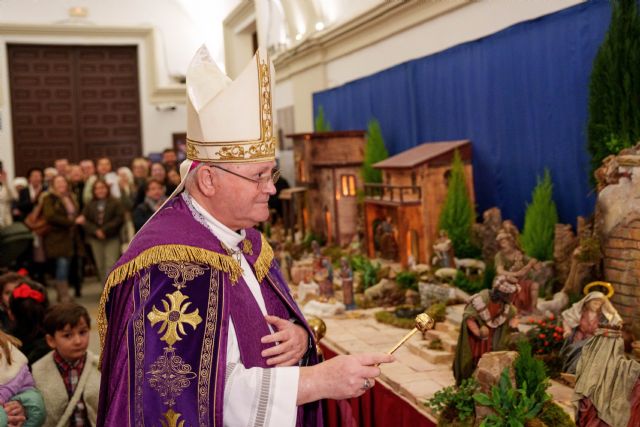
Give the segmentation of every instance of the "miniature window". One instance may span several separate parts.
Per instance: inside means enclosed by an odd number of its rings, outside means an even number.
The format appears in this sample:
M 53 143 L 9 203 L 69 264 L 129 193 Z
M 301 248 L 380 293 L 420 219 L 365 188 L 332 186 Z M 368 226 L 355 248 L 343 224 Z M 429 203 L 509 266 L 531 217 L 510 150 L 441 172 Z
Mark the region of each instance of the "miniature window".
M 342 175 L 341 180 L 341 195 L 347 197 L 351 196 L 355 196 L 356 192 L 355 175 Z

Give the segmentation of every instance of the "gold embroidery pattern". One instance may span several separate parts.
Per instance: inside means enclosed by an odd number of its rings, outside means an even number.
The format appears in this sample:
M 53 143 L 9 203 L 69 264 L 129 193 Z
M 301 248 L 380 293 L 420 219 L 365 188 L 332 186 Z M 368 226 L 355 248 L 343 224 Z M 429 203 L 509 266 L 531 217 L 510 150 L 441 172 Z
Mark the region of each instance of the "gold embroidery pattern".
M 179 356 L 175 355 L 175 349 L 172 347 L 165 347 L 163 356 L 161 356 L 152 364 L 148 373 L 149 379 L 149 384 L 155 391 L 159 393 L 165 405 L 172 406 L 175 404 L 175 400 L 182 392 L 186 388 L 190 386 L 190 381 L 196 377 L 189 364 L 183 363 L 183 359 Z
M 194 159 L 198 157 L 199 155 L 199 151 L 197 147 L 193 144 L 188 141 L 187 140 L 186 150 L 186 154 L 188 159 Z
M 183 415 L 179 413 L 176 413 L 173 409 L 169 409 L 166 413 L 162 414 L 165 420 L 160 420 L 162 427 L 184 427 L 185 421 L 179 421 L 179 418 Z
M 261 97 L 261 126 L 263 141 L 273 144 L 274 142 L 272 136 L 272 112 L 271 89 L 271 79 L 269 63 L 267 61 L 261 60 L 258 56 L 259 66 L 259 74 Z
M 219 272 L 213 270 L 211 273 L 206 317 L 204 329 L 204 334 L 200 360 L 200 366 L 198 384 L 198 408 L 199 426 L 204 427 L 209 426 L 209 412 L 210 408 L 209 399 L 209 392 L 211 376 L 211 370 L 213 359 L 214 340 L 216 331 L 219 282 Z
M 232 257 L 200 248 L 183 245 L 160 245 L 145 250 L 135 258 L 113 270 L 109 275 L 105 283 L 105 288 L 100 298 L 97 323 L 100 338 L 101 362 L 108 325 L 106 317 L 106 306 L 111 290 L 141 270 L 164 261 L 187 261 L 204 263 L 216 269 L 228 273 L 232 283 L 237 281 L 241 274 L 241 267 Z
M 242 252 L 248 255 L 253 255 L 253 247 L 251 241 L 245 238 L 242 242 Z
M 139 312 L 135 319 L 133 324 L 134 332 L 135 362 L 135 376 L 134 380 L 135 384 L 135 420 L 136 426 L 144 426 L 143 399 L 144 369 L 144 359 L 145 355 L 144 350 L 145 333 L 144 326 L 144 306 L 150 293 L 150 273 L 148 272 L 141 278 L 139 286 L 140 300 Z
M 187 157 L 192 160 L 203 161 L 217 161 L 226 162 L 249 161 L 255 162 L 274 159 L 276 142 L 273 132 L 272 107 L 271 82 L 271 75 L 269 61 L 263 59 L 257 53 L 258 88 L 260 99 L 260 138 L 256 140 L 213 142 L 195 140 L 187 137 Z M 203 158 L 198 151 L 198 146 L 205 147 L 220 147 L 213 153 L 204 153 Z
M 165 333 L 160 339 L 171 346 L 176 342 L 181 340 L 180 334 L 185 335 L 187 334 L 183 323 L 191 325 L 195 331 L 197 326 L 202 320 L 198 313 L 198 309 L 189 313 L 186 312 L 191 303 L 186 301 L 189 297 L 184 295 L 178 290 L 171 294 L 166 294 L 167 299 L 163 299 L 162 302 L 165 311 L 160 311 L 154 306 L 151 312 L 147 316 L 152 326 L 157 323 L 162 322 L 158 331 L 159 334 Z
M 197 264 L 185 262 L 171 262 L 167 261 L 159 264 L 159 270 L 165 273 L 170 278 L 174 280 L 173 286 L 179 290 L 186 287 L 186 282 L 193 280 L 197 277 L 202 275 L 208 267 Z

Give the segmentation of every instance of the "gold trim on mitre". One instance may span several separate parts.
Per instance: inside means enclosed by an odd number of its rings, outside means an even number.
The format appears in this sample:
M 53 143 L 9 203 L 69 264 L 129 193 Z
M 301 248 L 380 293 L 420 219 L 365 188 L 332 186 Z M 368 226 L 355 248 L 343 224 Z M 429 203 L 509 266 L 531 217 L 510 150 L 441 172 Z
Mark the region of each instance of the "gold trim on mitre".
M 259 108 L 257 116 L 259 118 L 260 138 L 252 140 L 226 141 L 203 141 L 192 138 L 187 134 L 186 154 L 187 158 L 194 161 L 227 163 L 250 162 L 261 162 L 275 160 L 276 139 L 273 132 L 273 120 L 271 86 L 272 81 L 271 70 L 271 63 L 268 53 L 266 60 L 261 57 L 258 50 L 253 60 L 257 67 L 259 103 Z

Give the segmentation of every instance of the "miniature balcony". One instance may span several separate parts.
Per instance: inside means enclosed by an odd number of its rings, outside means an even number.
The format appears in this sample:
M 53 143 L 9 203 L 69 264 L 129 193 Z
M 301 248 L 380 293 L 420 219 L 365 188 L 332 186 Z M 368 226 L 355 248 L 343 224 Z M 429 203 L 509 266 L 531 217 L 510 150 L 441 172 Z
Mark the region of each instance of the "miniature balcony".
M 385 184 L 365 184 L 365 202 L 371 202 L 385 204 L 403 205 L 408 204 L 417 204 L 421 202 L 421 187 L 415 186 L 397 186 Z

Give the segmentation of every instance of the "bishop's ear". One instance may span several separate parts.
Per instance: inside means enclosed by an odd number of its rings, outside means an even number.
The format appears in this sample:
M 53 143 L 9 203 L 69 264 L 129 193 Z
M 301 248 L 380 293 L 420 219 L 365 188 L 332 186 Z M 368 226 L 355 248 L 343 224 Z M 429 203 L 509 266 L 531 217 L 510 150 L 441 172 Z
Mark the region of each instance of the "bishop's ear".
M 202 165 L 196 172 L 196 184 L 200 192 L 207 197 L 210 197 L 214 195 L 216 190 L 217 185 L 217 181 L 219 178 L 214 168 L 207 165 Z

